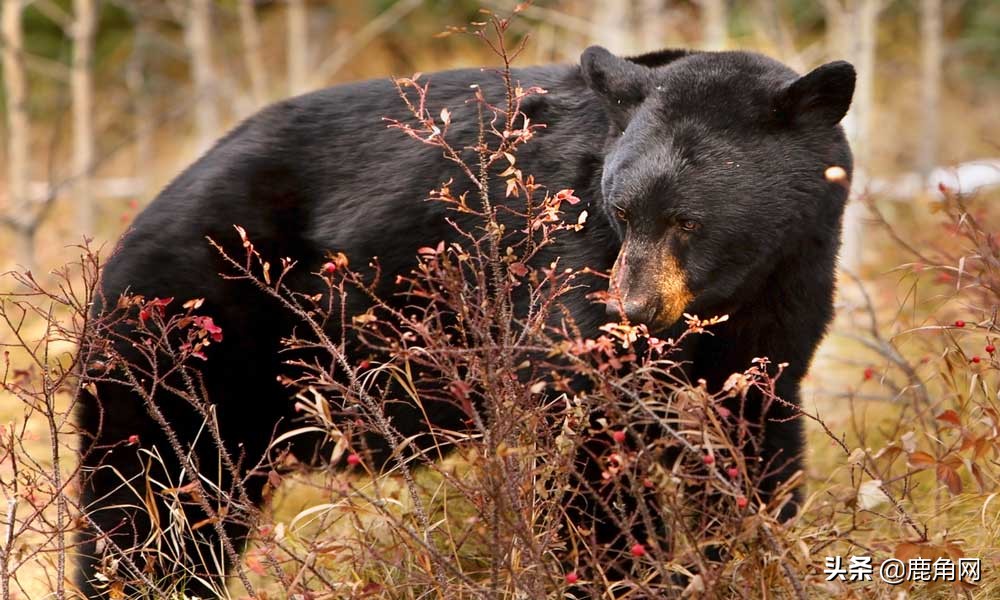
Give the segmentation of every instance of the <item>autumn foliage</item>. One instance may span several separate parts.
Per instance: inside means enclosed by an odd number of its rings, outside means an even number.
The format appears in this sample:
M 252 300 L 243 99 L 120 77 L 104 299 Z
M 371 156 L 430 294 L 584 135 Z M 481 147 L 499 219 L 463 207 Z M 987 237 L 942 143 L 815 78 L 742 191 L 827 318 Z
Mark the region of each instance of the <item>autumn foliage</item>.
M 189 571 L 232 574 L 219 596 L 265 598 L 584 597 L 892 597 L 899 590 L 877 582 L 830 581 L 823 571 L 824 556 L 866 554 L 875 560 L 976 556 L 995 565 L 1000 531 L 993 517 L 1000 476 L 1000 321 L 1000 219 L 986 198 L 971 198 L 949 189 L 918 215 L 929 240 L 895 229 L 874 198 L 865 197 L 886 251 L 900 265 L 872 286 L 846 275 L 842 324 L 852 348 L 839 377 L 848 379 L 839 415 L 806 408 L 796 417 L 809 422 L 816 473 L 803 473 L 764 502 L 754 490 L 769 465 L 747 461 L 744 452 L 762 429 L 722 405 L 757 391 L 770 403 L 783 366 L 760 357 L 716 391 L 686 380 L 674 350 L 686 336 L 708 335 L 726 315 L 685 315 L 688 328 L 679 340 L 653 337 L 642 326 L 610 322 L 595 337 L 583 337 L 559 301 L 585 273 L 533 262 L 541 249 L 585 226 L 586 215 L 567 223 L 561 208 L 579 202 L 572 189 L 553 190 L 521 169 L 516 154 L 545 123 L 532 123 L 520 112 L 521 102 L 545 89 L 521 89 L 508 70 L 522 46 L 508 47 L 508 19 L 492 16 L 472 30 L 502 59 L 506 98 L 488 98 L 471 89 L 481 135 L 472 160 L 449 140 L 450 110 L 429 111 L 427 81 L 419 76 L 396 79 L 397 92 L 414 119 L 385 123 L 421 144 L 434 147 L 457 166 L 473 193 L 456 193 L 455 181 L 420 193 L 479 223 L 457 245 L 428 240 L 412 273 L 392 283 L 414 304 L 406 310 L 376 292 L 379 264 L 356 265 L 344 254 L 332 252 L 313 274 L 323 292 L 308 296 L 287 288 L 288 275 L 301 268 L 294 258 L 263 256 L 239 226 L 243 255 L 225 255 L 228 277 L 244 280 L 298 318 L 301 325 L 288 339 L 286 386 L 301 418 L 292 431 L 274 439 L 270 454 L 252 473 L 265 476 L 268 506 L 260 513 L 248 502 L 240 476 L 226 489 L 217 486 L 217 472 L 189 470 L 175 482 L 153 482 L 136 493 L 136 504 L 150 506 L 149 493 L 204 505 L 208 520 L 162 528 L 159 552 L 188 563 Z M 23 405 L 23 418 L 0 428 L 0 487 L 6 503 L 0 547 L 0 598 L 26 597 L 28 571 L 58 598 L 72 597 L 67 580 L 73 533 L 88 520 L 76 489 L 91 474 L 79 471 L 72 402 L 80 388 L 111 378 L 142 392 L 138 379 L 181 373 L 189 385 L 183 396 L 202 411 L 208 438 L 218 438 L 212 407 L 198 386 L 197 368 L 226 337 L 197 298 L 122 297 L 108 316 L 92 319 L 88 308 L 97 298 L 100 253 L 83 246 L 80 259 L 44 282 L 29 273 L 8 274 L 12 288 L 0 305 L 5 351 L 0 371 L 4 400 Z M 657 502 L 630 512 L 606 506 L 624 532 L 643 524 L 648 537 L 628 540 L 626 553 L 593 543 L 592 531 L 566 517 L 575 496 L 612 497 L 616 494 L 654 494 Z M 140 551 L 108 545 L 102 576 L 109 594 L 121 594 L 126 581 L 159 598 L 184 591 L 182 581 L 151 581 Z M 466 417 L 461 430 L 438 427 L 419 439 L 402 434 L 386 417 L 386 405 L 403 400 L 421 408 L 430 400 L 454 403 Z M 244 553 L 233 539 L 209 557 L 176 557 L 177 539 L 228 519 L 253 523 L 253 535 Z M 126 320 L 138 335 L 156 371 L 123 371 L 106 339 Z M 984 582 L 902 584 L 915 595 L 966 591 L 990 598 L 1000 583 L 986 568 Z M 496 177 L 521 208 L 509 215 L 523 226 L 506 229 L 488 192 Z M 318 439 L 320 469 L 301 464 L 286 448 L 298 436 Z M 789 523 L 777 518 L 796 484 L 808 489 L 800 515 Z M 115 451 L 186 454 L 183 447 L 152 449 L 131 435 Z M 366 439 L 387 438 L 393 451 L 380 473 Z M 365 294 L 372 308 L 359 315 L 342 312 L 346 296 Z M 577 471 L 583 449 L 601 466 L 595 482 Z M 238 475 L 238 456 L 226 455 L 220 442 L 220 468 Z M 48 435 L 40 445 L 29 433 L 41 421 Z

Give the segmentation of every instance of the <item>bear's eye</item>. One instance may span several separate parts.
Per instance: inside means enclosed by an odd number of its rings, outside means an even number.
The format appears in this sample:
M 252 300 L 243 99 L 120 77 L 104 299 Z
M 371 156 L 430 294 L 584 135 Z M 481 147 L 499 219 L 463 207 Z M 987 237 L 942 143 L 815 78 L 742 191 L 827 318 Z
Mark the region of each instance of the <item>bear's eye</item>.
M 688 219 L 683 219 L 678 222 L 679 228 L 683 231 L 689 233 L 697 231 L 700 227 L 700 223 L 696 221 Z
M 613 209 L 615 215 L 617 219 L 623 222 L 627 221 L 627 215 L 626 211 L 622 208 L 618 206 L 614 206 Z

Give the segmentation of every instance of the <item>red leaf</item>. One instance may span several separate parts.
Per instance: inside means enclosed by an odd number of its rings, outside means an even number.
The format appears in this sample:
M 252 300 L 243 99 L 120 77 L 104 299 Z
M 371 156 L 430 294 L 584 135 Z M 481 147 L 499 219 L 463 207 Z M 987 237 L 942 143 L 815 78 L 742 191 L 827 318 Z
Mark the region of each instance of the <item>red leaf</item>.
M 921 544 L 909 542 L 902 542 L 894 549 L 894 557 L 904 562 L 908 562 L 912 558 L 920 557 L 923 549 Z
M 572 206 L 577 204 L 582 200 L 574 195 L 574 189 L 564 189 L 557 192 L 555 196 L 557 200 L 569 202 Z
M 942 463 L 937 466 L 937 479 L 948 487 L 949 491 L 954 495 L 960 494 L 962 489 L 962 484 L 961 479 L 955 469 L 946 464 Z
M 214 342 L 221 342 L 223 338 L 222 332 L 222 328 L 216 325 L 211 317 L 205 316 L 194 317 L 195 325 L 206 332 Z
M 974 459 L 978 461 L 985 457 L 993 447 L 991 440 L 982 437 L 977 439 L 975 444 Z
M 932 456 L 924 452 L 918 451 L 909 454 L 908 461 L 911 466 L 918 469 L 923 469 L 931 467 L 937 464 L 937 460 Z
M 173 301 L 173 297 L 166 298 L 155 298 L 149 301 L 148 305 L 150 306 L 157 307 L 162 309 L 168 305 Z
M 975 463 L 971 463 L 971 472 L 979 487 L 980 493 L 986 493 L 987 488 L 981 468 Z
M 958 415 L 954 410 L 948 409 L 936 416 L 936 419 L 953 425 L 956 427 L 961 427 L 961 421 Z

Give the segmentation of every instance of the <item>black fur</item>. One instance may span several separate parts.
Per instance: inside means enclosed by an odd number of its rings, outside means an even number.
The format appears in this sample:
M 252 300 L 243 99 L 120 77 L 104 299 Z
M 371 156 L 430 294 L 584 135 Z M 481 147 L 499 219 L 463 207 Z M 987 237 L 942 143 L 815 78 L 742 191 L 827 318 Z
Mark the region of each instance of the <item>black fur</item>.
M 686 349 L 693 362 L 690 378 L 704 378 L 713 389 L 761 355 L 790 365 L 778 384 L 781 397 L 797 404 L 799 384 L 831 318 L 835 266 L 845 189 L 824 179 L 824 168 L 837 164 L 850 172 L 851 156 L 838 122 L 846 110 L 853 90 L 853 69 L 836 62 L 801 78 L 777 61 L 749 52 L 693 53 L 669 50 L 626 61 L 597 47 L 585 51 L 581 66 L 543 66 L 515 70 L 512 76 L 524 86 L 540 86 L 549 92 L 525 104 L 531 118 L 547 127 L 518 154 L 518 166 L 552 189 L 573 188 L 584 201 L 569 209 L 568 221 L 587 209 L 591 215 L 582 234 L 565 235 L 539 262 L 559 256 L 565 265 L 607 271 L 613 266 L 626 235 L 648 248 L 667 248 L 680 264 L 693 299 L 685 310 L 704 316 L 728 312 L 730 320 Z M 300 259 L 299 272 L 315 271 L 327 251 L 344 251 L 357 266 L 379 257 L 387 297 L 396 275 L 411 270 L 417 248 L 455 237 L 440 203 L 423 201 L 428 190 L 459 174 L 437 149 L 423 146 L 384 126 L 383 116 L 406 120 L 405 109 L 388 79 L 332 87 L 275 104 L 241 124 L 169 185 L 137 219 L 103 272 L 102 289 L 109 304 L 126 290 L 149 297 L 205 298 L 204 309 L 224 329 L 225 341 L 211 347 L 202 373 L 230 450 L 252 465 L 264 451 L 277 423 L 293 415 L 284 389 L 277 384 L 279 339 L 295 326 L 294 319 L 245 283 L 228 281 L 215 274 L 229 271 L 206 241 L 209 236 L 241 255 L 233 224 L 242 225 L 264 257 Z M 142 466 L 135 450 L 119 443 L 138 434 L 144 447 L 158 445 L 169 463 L 173 454 L 140 400 L 123 388 L 107 385 L 81 397 L 80 425 L 97 439 L 85 466 L 112 465 L 125 476 L 141 476 Z M 457 148 L 473 144 L 476 130 L 475 108 L 465 102 L 474 82 L 492 99 L 503 98 L 499 77 L 488 71 L 469 69 L 431 74 L 430 103 L 453 111 L 450 139 Z M 82 500 L 94 520 L 126 547 L 143 540 L 150 527 L 139 511 L 113 505 L 136 502 L 132 493 L 118 489 L 118 476 L 103 468 L 84 487 Z M 768 424 L 765 455 L 783 465 L 765 485 L 770 488 L 800 468 L 803 442 L 798 421 Z M 582 288 L 566 301 L 587 335 L 607 320 L 604 307 L 588 301 Z M 171 423 L 188 442 L 201 418 L 164 392 L 157 397 Z M 393 418 L 404 434 L 421 430 L 421 420 L 411 407 L 399 406 Z M 91 559 L 80 560 L 80 581 L 86 593 L 97 596 L 84 580 L 94 573 Z M 436 413 L 445 424 L 461 420 L 453 408 Z M 698 230 L 680 235 L 677 223 L 694 220 Z M 612 205 L 628 212 L 628 224 L 617 221 Z M 210 445 L 202 444 L 206 464 L 216 463 Z M 290 283 L 304 290 L 313 285 L 306 276 Z M 245 527 L 229 525 L 231 534 L 243 536 Z M 496 202 L 507 202 L 498 183 Z M 93 543 L 82 543 L 82 552 L 93 553 Z M 359 299 L 347 314 L 364 309 Z M 260 501 L 260 486 L 250 491 Z

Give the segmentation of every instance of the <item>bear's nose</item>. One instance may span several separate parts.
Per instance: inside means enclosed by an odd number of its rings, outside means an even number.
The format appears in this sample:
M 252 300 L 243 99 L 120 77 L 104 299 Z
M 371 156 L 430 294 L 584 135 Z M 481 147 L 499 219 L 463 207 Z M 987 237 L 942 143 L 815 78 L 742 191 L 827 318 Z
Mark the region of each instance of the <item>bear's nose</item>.
M 648 324 L 653 318 L 655 311 L 655 303 L 645 299 L 641 299 L 637 300 L 629 299 L 620 304 L 616 302 L 612 302 L 607 304 L 606 312 L 608 317 L 615 318 L 620 318 L 620 308 L 624 308 L 624 315 L 630 323 L 637 324 Z

